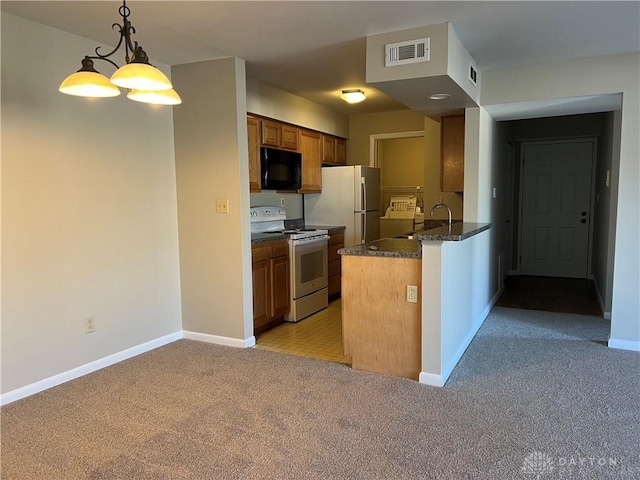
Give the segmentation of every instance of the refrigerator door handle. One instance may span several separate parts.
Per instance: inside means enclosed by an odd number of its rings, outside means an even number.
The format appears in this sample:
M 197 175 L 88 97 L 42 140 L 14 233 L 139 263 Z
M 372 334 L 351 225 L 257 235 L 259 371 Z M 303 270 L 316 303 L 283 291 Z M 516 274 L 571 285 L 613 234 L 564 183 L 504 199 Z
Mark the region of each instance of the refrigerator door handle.
M 367 210 L 367 190 L 365 177 L 361 177 L 361 210 L 364 212 L 368 211 Z
M 365 243 L 366 233 L 366 224 L 367 226 L 366 217 L 367 217 L 366 212 L 363 212 L 362 217 L 362 224 L 361 237 L 362 237 L 360 242 L 361 244 Z

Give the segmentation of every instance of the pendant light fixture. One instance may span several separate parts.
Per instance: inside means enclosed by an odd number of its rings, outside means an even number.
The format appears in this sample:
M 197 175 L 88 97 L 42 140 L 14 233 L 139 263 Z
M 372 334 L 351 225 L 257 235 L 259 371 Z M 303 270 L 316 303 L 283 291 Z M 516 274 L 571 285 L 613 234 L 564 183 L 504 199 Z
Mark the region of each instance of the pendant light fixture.
M 96 56 L 85 56 L 82 62 L 82 68 L 69 76 L 60 84 L 59 91 L 64 94 L 88 97 L 111 97 L 120 95 L 119 87 L 128 89 L 128 98 L 139 102 L 166 105 L 173 105 L 180 104 L 181 100 L 168 78 L 158 69 L 149 63 L 148 55 L 136 41 L 132 41 L 131 37 L 136 31 L 128 19 L 131 10 L 126 6 L 126 0 L 123 0 L 123 4 L 118 11 L 122 18 L 122 25 L 114 23 L 111 28 L 118 27 L 120 38 L 116 47 L 110 52 L 104 55 L 99 52 L 100 46 L 95 49 Z M 99 73 L 94 67 L 94 60 L 103 60 L 113 65 L 117 69 L 110 79 Z M 121 68 L 113 61 L 108 58 L 120 49 L 124 43 L 125 53 L 125 63 Z

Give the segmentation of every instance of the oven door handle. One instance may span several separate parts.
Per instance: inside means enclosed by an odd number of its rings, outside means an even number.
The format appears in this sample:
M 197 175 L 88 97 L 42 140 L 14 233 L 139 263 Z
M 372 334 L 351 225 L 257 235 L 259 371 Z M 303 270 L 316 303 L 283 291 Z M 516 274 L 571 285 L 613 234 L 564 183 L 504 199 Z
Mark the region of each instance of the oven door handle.
M 300 239 L 292 240 L 292 244 L 295 246 L 303 246 L 312 245 L 323 242 L 327 241 L 329 239 L 329 235 L 325 235 L 321 236 L 315 237 L 311 239 Z

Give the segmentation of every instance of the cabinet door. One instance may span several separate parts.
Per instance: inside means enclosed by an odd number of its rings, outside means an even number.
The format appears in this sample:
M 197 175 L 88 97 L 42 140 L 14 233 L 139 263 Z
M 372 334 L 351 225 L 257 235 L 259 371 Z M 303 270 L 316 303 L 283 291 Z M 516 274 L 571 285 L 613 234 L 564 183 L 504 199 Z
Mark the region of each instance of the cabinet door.
M 457 115 L 453 116 L 446 116 L 441 118 L 441 164 L 440 166 L 441 192 L 463 192 L 464 188 L 464 141 L 465 119 L 464 115 Z
M 336 154 L 335 150 L 336 146 L 336 141 L 335 137 L 328 135 L 322 135 L 322 163 L 332 165 L 336 163 Z
M 261 192 L 261 183 L 260 179 L 261 175 L 260 158 L 260 120 L 253 117 L 247 117 L 248 146 L 249 173 L 250 191 L 252 193 Z
M 270 146 L 278 148 L 281 146 L 281 125 L 277 122 L 265 120 L 262 120 L 261 139 L 261 143 L 266 146 Z
M 270 286 L 271 280 L 271 275 L 270 260 L 266 259 L 252 263 L 253 292 L 253 309 L 254 329 L 263 325 L 271 319 L 271 309 L 272 311 Z
M 335 163 L 339 165 L 346 165 L 346 140 L 341 138 L 336 138 L 336 148 Z
M 281 125 L 281 148 L 298 151 L 298 128 L 288 125 Z
M 272 293 L 271 305 L 272 309 L 271 314 L 272 318 L 280 317 L 289 312 L 290 306 L 290 294 L 289 257 L 287 256 L 273 258 L 271 261 L 271 281 Z
M 298 193 L 321 193 L 322 180 L 321 169 L 321 164 L 322 136 L 320 133 L 308 130 L 301 129 L 299 135 L 300 151 L 302 155 L 302 186 Z

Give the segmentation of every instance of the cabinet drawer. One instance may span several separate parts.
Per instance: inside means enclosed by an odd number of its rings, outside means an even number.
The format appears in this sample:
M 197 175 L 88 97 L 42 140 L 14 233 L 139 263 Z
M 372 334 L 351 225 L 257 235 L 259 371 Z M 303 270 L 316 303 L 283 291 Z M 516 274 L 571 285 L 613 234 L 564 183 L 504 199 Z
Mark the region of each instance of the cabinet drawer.
M 284 242 L 286 243 L 275 245 L 272 248 L 272 252 L 271 256 L 273 257 L 288 256 L 289 254 L 289 248 L 288 243 Z
M 271 257 L 271 246 L 262 246 L 258 247 L 252 247 L 252 263 L 256 263 L 262 261 L 269 260 Z
M 331 233 L 330 236 L 328 243 L 329 245 L 338 244 L 343 244 L 344 242 L 344 233 Z
M 336 275 L 340 275 L 341 271 L 341 259 L 339 258 L 335 260 L 333 260 L 328 262 L 328 276 L 330 277 Z

